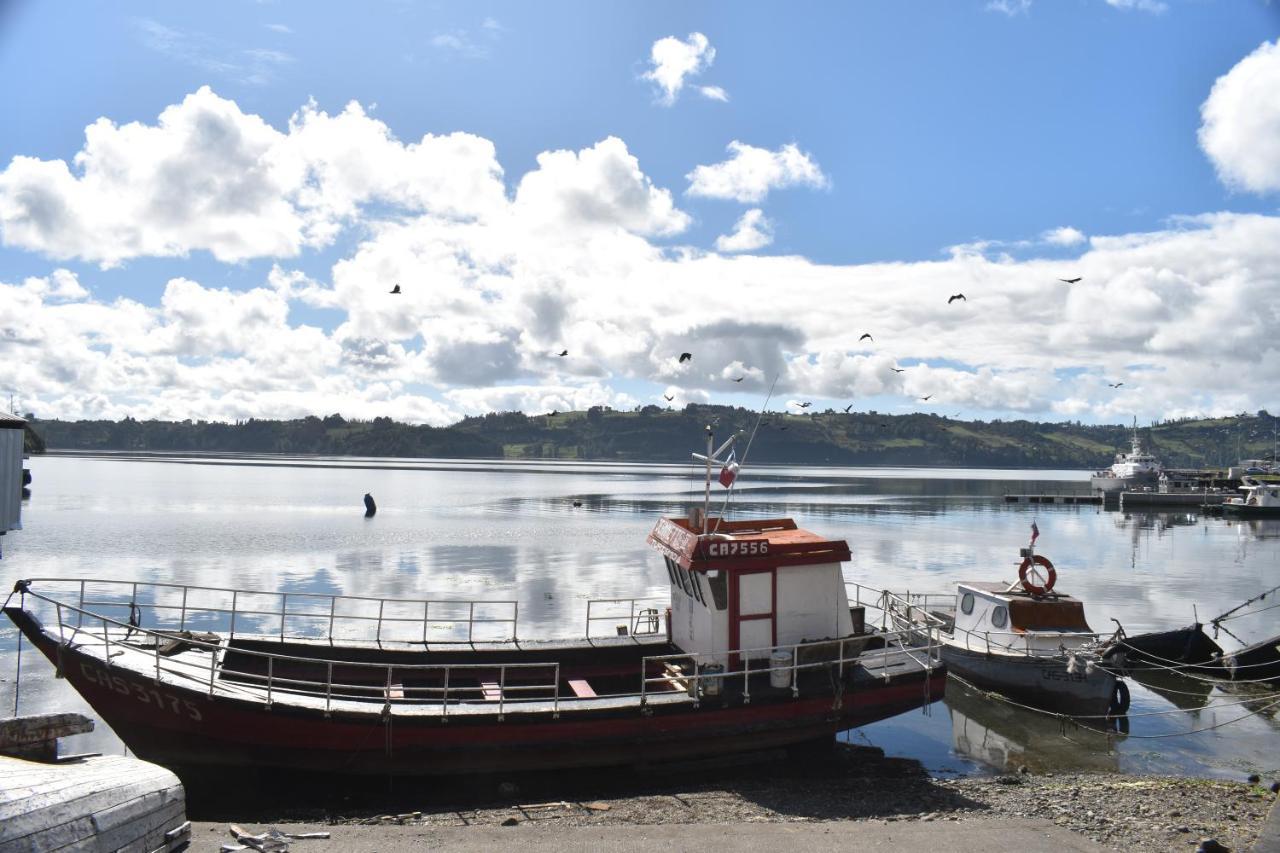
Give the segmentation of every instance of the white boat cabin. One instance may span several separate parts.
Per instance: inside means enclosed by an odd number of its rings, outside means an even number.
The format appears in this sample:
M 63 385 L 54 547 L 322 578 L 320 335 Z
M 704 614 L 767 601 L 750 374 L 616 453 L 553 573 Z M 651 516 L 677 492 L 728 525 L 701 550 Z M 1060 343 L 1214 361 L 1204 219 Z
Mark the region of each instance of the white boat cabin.
M 1052 653 L 1076 647 L 1097 637 L 1086 621 L 1082 601 L 1056 591 L 1035 597 L 1023 589 L 1010 590 L 1008 584 L 987 582 L 966 582 L 958 584 L 953 627 L 948 643 L 973 651 L 989 651 L 996 654 L 1031 654 Z
M 1228 499 L 1225 503 L 1235 507 L 1243 507 L 1280 510 L 1280 483 L 1270 482 L 1260 483 L 1255 482 L 1240 487 L 1242 496 Z
M 856 625 L 849 607 L 840 564 L 851 556 L 845 540 L 828 540 L 800 528 L 790 519 L 731 521 L 710 518 L 705 525 L 693 525 L 685 518 L 662 518 L 648 537 L 648 544 L 663 555 L 671 586 L 671 641 L 685 653 L 703 655 L 733 671 L 743 660 L 769 659 L 773 647 L 852 636 Z

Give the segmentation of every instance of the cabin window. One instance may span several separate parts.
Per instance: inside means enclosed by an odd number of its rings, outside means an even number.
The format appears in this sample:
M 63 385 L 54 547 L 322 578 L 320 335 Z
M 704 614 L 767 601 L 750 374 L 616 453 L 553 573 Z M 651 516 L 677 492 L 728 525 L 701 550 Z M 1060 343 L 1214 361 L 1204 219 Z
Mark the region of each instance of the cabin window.
M 1004 628 L 1008 622 L 1008 613 L 1006 607 L 1000 606 L 993 609 L 991 615 L 991 623 L 997 628 Z
M 727 573 L 724 571 L 715 571 L 714 573 L 708 572 L 707 577 L 707 581 L 713 600 L 715 609 L 722 611 L 727 608 Z
M 691 571 L 689 574 L 694 596 L 705 607 L 706 603 L 703 597 L 699 577 L 699 573 Z
M 686 595 L 693 597 L 692 587 L 688 572 L 684 567 L 677 565 L 677 569 L 680 580 L 680 584 Z
M 664 557 L 664 561 L 668 572 L 670 582 L 674 586 L 679 585 L 679 582 L 674 563 L 669 557 Z
M 974 604 L 974 597 L 972 593 L 964 593 L 961 598 L 960 605 L 960 609 L 963 614 L 968 615 L 973 612 Z

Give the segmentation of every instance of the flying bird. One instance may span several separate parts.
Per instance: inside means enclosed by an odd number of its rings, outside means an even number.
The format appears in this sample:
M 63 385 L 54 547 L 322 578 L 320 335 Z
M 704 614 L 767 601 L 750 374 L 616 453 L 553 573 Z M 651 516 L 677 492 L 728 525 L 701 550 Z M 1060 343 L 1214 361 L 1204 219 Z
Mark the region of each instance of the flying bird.
M 905 371 L 905 369 L 898 368 L 894 367 L 890 369 L 896 373 L 906 372 Z
M 740 383 L 746 378 L 743 376 L 731 380 L 736 383 Z
M 390 293 L 394 295 L 401 294 L 401 287 L 399 283 L 396 283 L 393 287 Z
M 670 402 L 674 399 L 674 395 L 667 395 L 663 394 L 664 398 L 665 399 Z
M 950 296 L 948 300 L 948 305 L 957 300 L 968 301 L 963 293 L 959 293 Z
M 810 407 L 813 404 L 809 401 L 799 402 L 792 401 L 792 404 L 797 406 L 802 409 Z
M 678 363 L 683 363 L 692 359 L 692 354 L 688 352 L 682 352 L 679 357 Z
M 868 339 L 872 340 L 874 343 L 874 339 L 870 333 L 863 333 L 858 340 L 860 341 Z
M 1069 279 L 1059 279 L 1059 281 L 1070 284 L 1078 283 L 1082 280 L 1082 276 Z
M 928 396 L 921 397 L 920 400 L 922 401 L 926 401 L 930 400 L 933 395 L 926 395 Z
M 563 350 L 557 354 L 560 357 L 564 357 L 568 355 L 568 350 L 566 349 L 564 350 Z
M 1118 388 L 1124 385 L 1124 384 L 1125 383 L 1122 382 L 1118 383 L 1108 383 L 1108 386 L 1112 388 Z
M 850 412 L 853 405 L 852 403 L 850 404 L 844 408 L 844 413 L 848 413 Z

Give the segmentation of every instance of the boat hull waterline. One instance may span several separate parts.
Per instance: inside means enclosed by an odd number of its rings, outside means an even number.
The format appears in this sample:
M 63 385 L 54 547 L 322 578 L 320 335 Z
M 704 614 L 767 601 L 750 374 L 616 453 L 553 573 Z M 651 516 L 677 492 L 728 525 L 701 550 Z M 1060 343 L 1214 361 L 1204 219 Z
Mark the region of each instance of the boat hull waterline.
M 981 688 L 998 692 L 1019 703 L 1033 707 L 1074 716 L 1104 716 L 1110 713 L 1116 691 L 1117 677 L 1099 666 L 1090 673 L 1082 663 L 1076 672 L 1069 672 L 1066 659 L 1025 656 L 990 654 L 967 650 L 944 644 L 942 648 L 942 658 L 949 671 Z

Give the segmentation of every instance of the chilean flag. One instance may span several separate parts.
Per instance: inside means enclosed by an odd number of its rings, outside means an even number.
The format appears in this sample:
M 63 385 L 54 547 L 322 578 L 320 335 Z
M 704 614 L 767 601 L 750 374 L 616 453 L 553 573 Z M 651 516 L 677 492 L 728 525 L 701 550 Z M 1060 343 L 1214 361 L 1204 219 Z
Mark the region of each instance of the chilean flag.
M 727 461 L 719 474 L 718 480 L 723 487 L 728 488 L 733 484 L 737 476 L 740 466 L 735 460 L 736 456 L 736 451 L 731 451 Z

